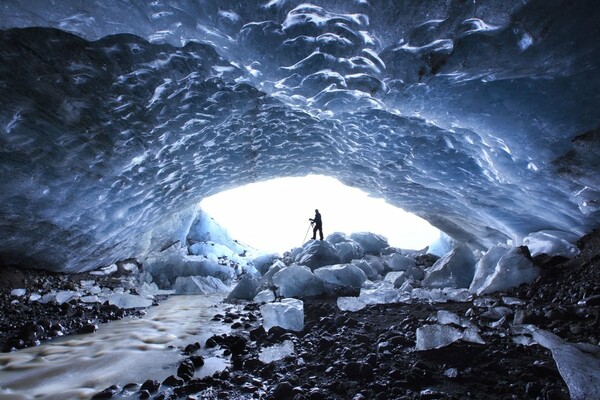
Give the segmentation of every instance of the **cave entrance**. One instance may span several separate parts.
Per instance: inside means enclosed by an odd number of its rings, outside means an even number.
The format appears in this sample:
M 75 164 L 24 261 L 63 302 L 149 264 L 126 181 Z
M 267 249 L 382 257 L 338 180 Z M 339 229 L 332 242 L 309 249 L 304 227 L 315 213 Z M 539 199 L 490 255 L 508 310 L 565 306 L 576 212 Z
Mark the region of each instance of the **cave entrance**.
M 358 189 L 347 186 L 333 178 L 320 175 L 309 175 L 304 177 L 280 178 L 247 185 L 218 193 L 202 200 L 200 205 L 215 221 L 228 230 L 232 238 L 262 251 L 283 253 L 303 244 L 303 238 L 311 238 L 308 219 L 314 217 L 314 209 L 319 209 L 323 219 L 323 229 L 325 237 L 334 232 L 348 233 L 367 231 L 386 236 L 390 245 L 398 248 L 419 250 L 439 239 L 440 231 L 421 218 L 389 204 L 380 198 L 375 198 Z

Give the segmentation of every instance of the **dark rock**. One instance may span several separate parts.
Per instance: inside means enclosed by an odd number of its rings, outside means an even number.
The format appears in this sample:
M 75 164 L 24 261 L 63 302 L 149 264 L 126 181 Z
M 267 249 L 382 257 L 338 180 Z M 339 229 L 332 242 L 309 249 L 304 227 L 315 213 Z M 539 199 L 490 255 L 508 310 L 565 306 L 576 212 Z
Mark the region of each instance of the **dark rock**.
M 355 380 L 359 380 L 370 379 L 373 377 L 373 368 L 369 364 L 362 362 L 350 362 L 345 366 L 344 371 L 348 378 Z
M 87 324 L 83 326 L 77 331 L 81 334 L 86 334 L 93 333 L 97 331 L 98 327 L 96 324 Z
M 108 399 L 112 398 L 118 391 L 119 390 L 118 386 L 114 385 L 111 386 L 98 393 L 93 396 L 92 397 L 93 400 Z
M 150 393 L 156 392 L 160 386 L 160 383 L 156 380 L 150 380 L 150 379 L 145 381 L 142 385 L 140 389 L 140 391 L 147 391 Z
M 184 352 L 188 354 L 192 354 L 199 350 L 201 347 L 200 343 L 196 342 L 192 344 L 188 344 L 184 349 Z
M 283 381 L 276 386 L 274 391 L 273 392 L 273 399 L 276 400 L 284 400 L 293 399 L 294 395 L 293 390 L 293 386 L 290 382 L 286 381 Z
M 197 368 L 202 367 L 205 363 L 204 358 L 200 355 L 197 355 L 189 357 L 190 362 L 191 361 L 195 368 Z
M 164 380 L 162 384 L 164 385 L 176 387 L 174 386 L 180 386 L 184 384 L 184 380 L 179 377 L 175 376 L 176 375 L 171 375 Z
M 240 336 L 233 336 L 230 342 L 228 347 L 232 354 L 234 355 L 238 355 L 243 353 L 246 348 L 246 339 Z
M 262 325 L 258 327 L 249 331 L 250 340 L 256 341 L 266 337 L 266 332 L 263 326 Z
M 193 377 L 195 373 L 195 369 L 194 365 L 191 360 L 187 359 L 182 361 L 177 370 L 177 376 L 181 377 L 185 382 L 190 381 Z

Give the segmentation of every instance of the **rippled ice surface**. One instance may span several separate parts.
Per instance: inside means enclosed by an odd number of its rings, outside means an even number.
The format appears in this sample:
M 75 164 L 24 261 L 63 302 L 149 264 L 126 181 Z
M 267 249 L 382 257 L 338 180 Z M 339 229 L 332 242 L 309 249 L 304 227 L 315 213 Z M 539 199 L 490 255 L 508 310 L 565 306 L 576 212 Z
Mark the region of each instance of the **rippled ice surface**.
M 173 296 L 156 307 L 151 308 L 143 319 L 127 319 L 101 325 L 95 334 L 79 335 L 58 339 L 34 348 L 29 348 L 13 353 L 0 354 L 0 399 L 66 399 L 87 398 L 113 384 L 121 386 L 134 382 L 142 384 L 146 379 L 156 379 L 160 381 L 175 373 L 177 363 L 182 357 L 180 348 L 197 341 L 203 345 L 210 336 L 227 332 L 230 328 L 221 322 L 210 321 L 214 315 L 223 311 L 225 305 L 221 303 L 222 295 L 201 296 Z M 210 375 L 226 366 L 227 361 L 214 352 L 207 352 L 204 348 L 198 352 L 205 357 L 206 364 L 195 373 L 197 377 Z

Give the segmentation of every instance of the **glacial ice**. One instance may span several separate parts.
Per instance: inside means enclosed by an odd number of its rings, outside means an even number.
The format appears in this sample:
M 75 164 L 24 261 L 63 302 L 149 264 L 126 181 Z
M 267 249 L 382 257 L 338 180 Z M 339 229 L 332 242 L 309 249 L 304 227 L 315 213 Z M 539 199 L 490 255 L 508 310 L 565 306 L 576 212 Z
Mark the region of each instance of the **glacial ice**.
M 362 260 L 353 260 L 352 263 L 354 265 L 361 269 L 364 272 L 368 279 L 372 279 L 377 277 L 378 275 L 377 271 L 372 267 L 370 263 L 365 260 L 361 259 Z
M 182 276 L 176 278 L 173 288 L 176 294 L 181 295 L 204 294 L 219 293 L 223 293 L 227 292 L 231 289 L 219 279 L 211 276 Z
M 348 288 L 359 289 L 367 279 L 367 277 L 363 271 L 353 264 L 340 264 L 318 268 L 313 271 L 314 275 L 334 288 Z
M 385 259 L 384 264 L 389 270 L 394 271 L 406 271 L 413 268 L 417 268 L 414 260 L 408 257 L 398 253 L 395 253 Z
M 264 363 L 268 363 L 282 359 L 286 357 L 294 354 L 295 348 L 293 342 L 289 340 L 285 340 L 278 344 L 268 347 L 262 349 L 259 354 L 259 360 Z
M 541 231 L 539 232 L 531 233 L 523 239 L 523 244 L 527 246 L 532 256 L 535 256 L 543 253 L 552 256 L 560 256 L 568 258 L 572 258 L 580 252 L 574 244 L 580 238 L 577 236 L 567 232 L 545 231 Z
M 277 291 L 280 296 L 287 297 L 305 297 L 316 296 L 324 293 L 325 287 L 324 289 L 323 281 L 314 275 L 312 271 L 307 267 L 302 265 L 292 265 L 282 269 L 273 275 L 272 279 L 273 284 L 277 286 Z
M 207 217 L 196 207 L 202 198 L 228 188 L 272 177 L 327 174 L 427 219 L 454 241 L 482 251 L 500 243 L 520 244 L 524 237 L 535 252 L 569 253 L 571 248 L 547 247 L 545 238 L 529 235 L 543 230 L 579 236 L 599 225 L 598 108 L 600 45 L 592 34 L 600 23 L 586 1 L 552 9 L 539 2 L 490 2 L 462 7 L 457 14 L 454 2 L 426 2 L 410 8 L 405 1 L 387 2 L 385 7 L 367 6 L 366 2 L 321 1 L 318 6 L 286 2 L 231 2 L 225 11 L 216 0 L 206 0 L 200 14 L 197 2 L 133 1 L 76 2 L 65 0 L 50 8 L 42 1 L 4 1 L 0 21 L 0 100 L 0 141 L 5 155 L 0 162 L 0 263 L 32 265 L 70 272 L 90 270 L 131 258 L 159 269 L 171 269 L 171 262 L 156 262 L 162 252 L 204 241 L 223 242 L 195 228 L 194 220 Z M 172 285 L 176 277 L 165 272 L 156 282 Z M 181 257 L 174 268 L 181 270 L 187 262 Z M 422 25 L 431 20 L 442 19 L 445 23 Z M 434 253 L 450 241 L 430 247 Z M 523 32 L 522 21 L 528 21 L 529 31 Z
M 339 258 L 341 263 L 349 263 L 356 259 L 362 258 L 364 254 L 364 250 L 361 245 L 356 242 L 352 240 L 346 240 L 338 243 L 334 245 L 338 253 Z
M 526 249 L 516 247 L 509 250 L 499 259 L 493 271 L 477 289 L 476 287 L 476 293 L 479 295 L 498 291 L 502 291 L 512 287 L 516 287 L 524 283 L 531 283 L 539 274 L 539 268 L 533 265 L 532 261 L 523 254 Z
M 251 262 L 255 269 L 259 271 L 263 276 L 268 271 L 275 261 L 279 259 L 279 255 L 275 253 L 268 254 L 262 255 L 252 260 Z
M 389 247 L 388 243 L 387 238 L 377 234 L 369 232 L 355 232 L 350 235 L 350 238 L 361 245 L 365 253 L 373 255 L 379 255 L 382 249 Z
M 301 300 L 289 298 L 285 298 L 278 302 L 265 304 L 260 307 L 260 311 L 263 317 L 263 326 L 267 331 L 274 326 L 278 326 L 285 329 L 295 331 L 301 331 L 304 327 L 304 312 L 303 303 Z
M 126 293 L 115 293 L 108 297 L 109 304 L 114 305 L 121 309 L 142 308 L 147 308 L 153 304 L 153 300 L 139 296 L 134 295 Z
M 474 269 L 476 260 L 471 250 L 465 245 L 460 245 L 436 261 L 435 264 L 426 271 L 426 275 L 422 282 L 422 286 L 433 288 L 468 288 L 472 281 L 474 276 Z
M 251 300 L 258 294 L 260 286 L 258 279 L 248 274 L 244 274 L 241 278 L 238 283 L 228 295 L 226 299 L 240 299 Z
M 324 266 L 338 264 L 340 261 L 336 248 L 328 242 L 324 240 L 311 240 L 304 244 L 300 253 L 295 258 L 296 263 L 309 267 L 312 270 Z
M 266 303 L 274 301 L 276 297 L 272 290 L 268 289 L 265 289 L 256 294 L 257 295 L 253 298 L 253 302 L 258 303 L 264 302 Z
M 533 340 L 542 346 L 550 350 L 558 368 L 559 372 L 569 389 L 571 399 L 576 400 L 582 400 L 596 398 L 598 395 L 600 387 L 600 352 L 598 347 L 593 345 L 595 352 L 583 350 L 581 346 L 577 346 L 565 341 L 553 333 L 539 329 L 533 329 L 532 334 Z
M 420 351 L 425 350 L 438 349 L 449 345 L 459 340 L 463 340 L 468 342 L 480 344 L 485 344 L 485 342 L 476 330 L 468 328 L 463 330 L 447 325 L 424 325 L 424 326 L 417 328 L 416 335 L 417 336 L 415 349 Z
M 508 246 L 499 246 L 492 246 L 479 260 L 476 264 L 474 276 L 469 288 L 470 292 L 476 293 L 481 290 L 485 282 L 493 273 L 499 260 L 510 250 Z
M 350 312 L 358 311 L 362 309 L 366 306 L 366 303 L 362 301 L 357 297 L 347 297 L 341 296 L 337 298 L 336 303 L 339 309 L 343 311 L 352 311 Z
M 25 296 L 27 292 L 26 289 L 22 288 L 11 289 L 10 295 L 14 297 L 21 297 Z

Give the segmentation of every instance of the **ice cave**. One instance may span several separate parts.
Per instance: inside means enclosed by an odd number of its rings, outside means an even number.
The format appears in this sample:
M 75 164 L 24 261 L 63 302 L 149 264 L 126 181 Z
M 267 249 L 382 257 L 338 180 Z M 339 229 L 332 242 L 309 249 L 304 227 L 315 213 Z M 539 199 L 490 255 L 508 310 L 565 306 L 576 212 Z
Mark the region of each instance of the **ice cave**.
M 600 392 L 600 71 L 600 8 L 591 0 L 251 0 L 121 0 L 87 1 L 1 0 L 0 5 L 0 235 L 0 345 L 0 398 L 165 398 L 374 399 L 594 399 Z M 326 240 L 311 240 L 280 255 L 247 249 L 198 206 L 206 197 L 247 184 L 312 174 L 330 177 L 416 215 L 443 232 L 439 240 L 422 249 L 396 249 L 378 232 L 326 232 Z

